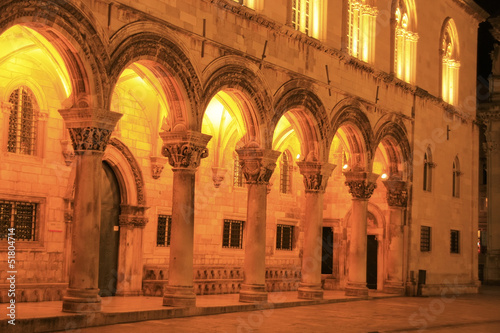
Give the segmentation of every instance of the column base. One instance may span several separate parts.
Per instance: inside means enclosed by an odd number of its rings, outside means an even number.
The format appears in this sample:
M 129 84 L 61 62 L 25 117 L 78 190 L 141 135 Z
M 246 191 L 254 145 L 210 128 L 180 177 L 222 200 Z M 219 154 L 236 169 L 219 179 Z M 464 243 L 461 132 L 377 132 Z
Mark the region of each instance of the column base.
M 194 292 L 194 287 L 190 286 L 167 286 L 164 293 L 163 300 L 163 306 L 184 307 L 196 307 L 196 296 Z
M 249 303 L 265 303 L 268 299 L 268 295 L 265 289 L 265 285 L 255 284 L 242 284 L 239 295 L 239 301 Z
M 385 293 L 401 295 L 405 295 L 405 289 L 404 285 L 402 281 L 387 281 L 384 283 L 383 292 Z
M 63 303 L 62 310 L 63 312 L 84 313 L 101 312 L 101 298 L 98 294 L 100 289 L 67 289 L 66 294 L 63 298 Z
M 321 284 L 313 284 L 301 283 L 299 284 L 298 293 L 298 298 L 303 299 L 323 299 L 323 296 L 324 292 L 321 288 Z
M 368 296 L 368 288 L 366 287 L 366 283 L 348 282 L 346 287 L 345 290 L 345 295 L 348 296 Z

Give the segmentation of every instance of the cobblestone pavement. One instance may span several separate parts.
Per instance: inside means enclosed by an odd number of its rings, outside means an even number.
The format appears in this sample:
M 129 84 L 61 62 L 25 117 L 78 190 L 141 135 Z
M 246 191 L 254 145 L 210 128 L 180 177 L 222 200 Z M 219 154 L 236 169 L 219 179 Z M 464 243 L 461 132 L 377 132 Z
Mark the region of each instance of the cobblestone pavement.
M 84 333 L 97 332 L 101 333 L 122 332 L 219 332 L 233 333 L 254 332 L 282 332 L 286 333 L 301 332 L 407 332 L 500 332 L 500 287 L 484 287 L 480 295 L 456 295 L 452 293 L 438 297 L 398 298 L 381 299 L 299 307 L 235 313 L 197 317 L 171 319 L 82 329 L 77 331 Z

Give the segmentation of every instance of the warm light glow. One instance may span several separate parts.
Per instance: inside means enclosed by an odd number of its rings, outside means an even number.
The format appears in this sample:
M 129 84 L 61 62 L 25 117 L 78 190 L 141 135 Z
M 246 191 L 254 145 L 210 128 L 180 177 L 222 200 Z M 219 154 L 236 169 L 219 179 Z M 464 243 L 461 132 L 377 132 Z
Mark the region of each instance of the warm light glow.
M 300 154 L 297 154 L 296 159 L 299 160 L 301 156 Z
M 386 173 L 383 173 L 381 176 L 382 179 L 387 179 L 388 177 Z
M 459 73 L 460 63 L 458 60 L 458 54 L 459 50 L 458 45 L 458 38 L 455 26 L 453 20 L 449 20 L 447 23 L 442 36 L 441 45 L 442 66 L 441 77 L 441 81 L 442 85 L 441 92 L 442 99 L 449 104 L 456 105 L 458 101 L 458 91 Z
M 405 2 L 400 2 L 394 14 L 396 25 L 394 35 L 395 33 L 394 56 L 394 71 L 397 77 L 409 83 L 413 83 L 414 79 L 416 54 L 416 46 L 419 35 L 411 31 L 412 27 L 410 25 L 409 12 L 414 9 L 405 7 Z
M 323 0 L 297 0 L 292 3 L 291 23 L 293 27 L 297 30 L 302 32 L 315 38 L 319 38 L 322 23 L 321 19 L 321 15 L 324 11 L 322 7 L 323 7 Z
M 360 1 L 353 0 L 349 0 L 347 30 L 347 50 L 352 56 L 357 57 L 366 62 L 370 62 L 373 61 L 373 57 L 375 41 L 376 19 L 378 13 L 377 9 L 368 5 L 364 4 Z
M 344 170 L 347 170 L 349 166 L 347 165 L 349 164 L 344 164 L 343 167 Z

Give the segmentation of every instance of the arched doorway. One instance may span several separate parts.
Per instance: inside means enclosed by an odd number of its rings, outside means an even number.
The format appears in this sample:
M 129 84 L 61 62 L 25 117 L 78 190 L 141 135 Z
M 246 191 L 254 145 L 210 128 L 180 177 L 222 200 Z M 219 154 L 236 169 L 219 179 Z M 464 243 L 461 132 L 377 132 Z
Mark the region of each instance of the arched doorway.
M 116 292 L 118 265 L 119 233 L 119 226 L 120 204 L 121 203 L 119 183 L 115 174 L 109 165 L 105 162 L 102 163 L 103 170 L 101 177 L 101 213 L 100 236 L 99 261 L 99 273 L 98 286 L 100 290 L 100 296 L 113 296 Z

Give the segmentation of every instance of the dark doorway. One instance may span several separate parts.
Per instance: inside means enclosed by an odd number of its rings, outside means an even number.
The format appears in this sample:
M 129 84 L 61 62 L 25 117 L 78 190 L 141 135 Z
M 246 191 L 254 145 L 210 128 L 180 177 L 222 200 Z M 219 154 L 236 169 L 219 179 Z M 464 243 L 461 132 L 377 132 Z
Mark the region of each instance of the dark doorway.
M 120 196 L 119 184 L 116 177 L 110 166 L 105 162 L 103 162 L 103 169 L 101 177 L 101 213 L 100 236 L 99 267 L 99 276 L 98 285 L 101 296 L 111 296 L 115 295 L 116 291 L 118 261 L 119 235 Z
M 331 227 L 323 227 L 322 236 L 322 261 L 321 274 L 333 274 L 333 232 Z
M 377 289 L 377 265 L 378 243 L 375 235 L 367 235 L 367 250 L 366 277 L 367 287 L 370 289 Z

